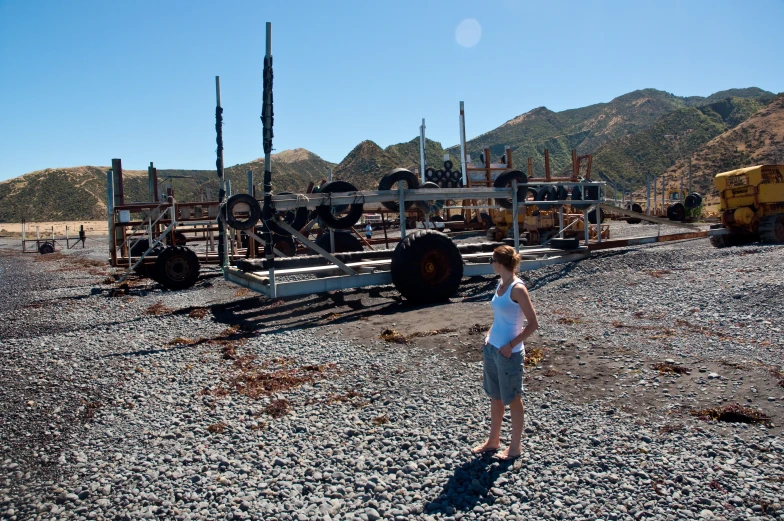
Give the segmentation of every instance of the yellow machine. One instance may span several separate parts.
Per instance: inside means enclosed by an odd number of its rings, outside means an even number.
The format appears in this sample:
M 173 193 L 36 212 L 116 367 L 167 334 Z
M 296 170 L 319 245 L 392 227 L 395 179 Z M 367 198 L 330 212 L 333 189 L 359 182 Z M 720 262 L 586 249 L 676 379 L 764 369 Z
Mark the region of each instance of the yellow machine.
M 758 240 L 767 243 L 784 243 L 784 165 L 760 165 L 735 170 L 718 174 L 715 178 L 715 184 L 720 196 L 721 225 L 729 230 L 731 234 L 711 237 L 712 244 L 717 247 L 721 247 L 752 242 Z

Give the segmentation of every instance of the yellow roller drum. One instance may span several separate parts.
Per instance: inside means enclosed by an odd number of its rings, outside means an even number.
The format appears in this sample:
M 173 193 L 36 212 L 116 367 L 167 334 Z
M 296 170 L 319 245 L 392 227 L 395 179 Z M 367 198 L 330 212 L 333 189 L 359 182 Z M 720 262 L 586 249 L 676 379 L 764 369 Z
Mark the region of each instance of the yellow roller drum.
M 735 210 L 733 215 L 735 223 L 742 225 L 751 225 L 754 219 L 754 212 L 748 207 L 740 207 Z

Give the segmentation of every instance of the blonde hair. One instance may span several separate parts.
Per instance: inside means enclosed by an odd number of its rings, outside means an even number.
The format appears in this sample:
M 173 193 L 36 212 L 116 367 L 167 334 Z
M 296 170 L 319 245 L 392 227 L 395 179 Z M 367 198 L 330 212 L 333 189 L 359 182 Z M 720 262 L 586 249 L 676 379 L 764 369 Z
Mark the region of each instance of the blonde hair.
M 500 264 L 506 268 L 514 272 L 517 270 L 521 260 L 521 256 L 515 252 L 514 248 L 508 245 L 504 245 L 496 248 L 493 253 L 493 258 Z

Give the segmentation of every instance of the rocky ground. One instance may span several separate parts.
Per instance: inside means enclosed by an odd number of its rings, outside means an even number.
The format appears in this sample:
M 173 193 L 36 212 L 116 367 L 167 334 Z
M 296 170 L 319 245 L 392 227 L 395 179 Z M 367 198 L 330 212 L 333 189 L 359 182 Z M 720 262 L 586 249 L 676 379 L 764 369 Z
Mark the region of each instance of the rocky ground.
M 488 276 L 468 280 L 450 304 L 412 309 L 389 287 L 269 301 L 227 283 L 211 273 L 190 290 L 172 293 L 141 279 L 120 290 L 109 282 L 101 243 L 51 256 L 20 253 L 14 240 L 0 241 L 0 352 L 3 362 L 0 392 L 0 515 L 1 519 L 596 519 L 784 519 L 784 443 L 780 439 L 784 415 L 784 320 L 781 313 L 783 247 L 758 245 L 716 250 L 705 239 L 596 253 L 590 260 L 524 273 L 543 327 L 526 346 L 544 358 L 527 370 L 525 455 L 511 464 L 472 455 L 469 450 L 488 430 L 488 402 L 481 389 L 480 330 L 492 321 L 488 301 L 496 283 Z M 722 411 L 756 415 L 763 423 L 752 424 L 711 420 Z M 613 223 L 614 236 L 655 233 L 655 227 L 633 227 Z M 378 338 L 386 329 L 398 331 L 401 344 Z

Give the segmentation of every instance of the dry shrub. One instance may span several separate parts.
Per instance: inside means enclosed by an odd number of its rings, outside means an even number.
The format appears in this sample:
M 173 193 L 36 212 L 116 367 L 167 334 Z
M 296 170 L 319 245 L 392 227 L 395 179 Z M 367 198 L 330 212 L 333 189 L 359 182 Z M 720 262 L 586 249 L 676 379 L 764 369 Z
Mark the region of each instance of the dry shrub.
M 670 270 L 662 269 L 658 269 L 654 270 L 647 270 L 644 272 L 655 278 L 660 278 L 664 276 L 665 275 L 672 273 Z
M 208 309 L 207 308 L 203 308 L 199 307 L 201 308 L 195 308 L 191 310 L 188 314 L 189 318 L 201 319 L 205 317 L 208 313 Z
M 489 326 L 485 325 L 475 324 L 469 328 L 468 333 L 470 335 L 479 334 L 483 332 L 485 332 L 489 330 Z
M 381 334 L 379 338 L 385 340 L 383 341 L 403 344 L 407 343 L 405 336 L 395 330 L 389 329 L 385 329 Z
M 683 424 L 670 424 L 662 426 L 658 431 L 663 434 L 667 434 L 675 432 L 683 431 L 685 428 Z
M 246 288 L 241 288 L 237 290 L 236 290 L 234 294 L 235 297 L 242 297 L 247 296 L 251 294 L 250 290 Z
M 226 424 L 222 423 L 217 423 L 211 425 L 207 427 L 207 430 L 211 433 L 216 434 L 220 434 L 224 432 L 227 426 Z
M 549 377 L 553 377 L 561 373 L 554 369 L 550 368 L 543 373 L 544 376 Z
M 150 305 L 146 310 L 146 314 L 150 315 L 159 316 L 171 313 L 173 309 L 166 306 L 160 301 L 159 301 L 154 304 Z
M 763 424 L 770 427 L 771 421 L 771 417 L 758 410 L 735 403 L 722 406 L 695 411 L 692 411 L 691 414 L 703 420 L 713 420 L 732 423 Z
M 34 256 L 34 262 L 46 262 L 67 259 L 67 256 L 62 253 L 58 252 L 53 253 L 41 255 Z
M 558 324 L 571 325 L 575 325 L 581 323 L 581 319 L 574 317 L 561 317 L 557 319 Z
M 83 415 L 83 420 L 88 421 L 92 419 L 97 409 L 101 407 L 102 403 L 98 401 L 90 401 L 90 402 L 83 400 L 82 403 L 85 409 Z
M 525 352 L 524 363 L 525 367 L 534 367 L 540 363 L 544 359 L 545 355 L 544 349 L 536 347 L 531 347 L 526 349 L 525 348 Z
M 326 402 L 327 404 L 342 403 L 349 403 L 357 407 L 361 407 L 367 404 L 367 402 L 363 400 L 364 396 L 356 390 L 350 390 L 343 395 L 334 394 L 327 398 Z
M 279 399 L 272 402 L 264 408 L 264 413 L 268 414 L 274 418 L 279 418 L 287 414 L 290 409 L 290 405 L 288 401 L 284 399 Z
M 388 423 L 390 421 L 387 415 L 383 415 L 372 419 L 374 420 L 371 421 L 376 425 L 382 425 Z
M 200 341 L 196 339 L 194 339 L 181 337 L 177 337 L 166 344 L 169 345 L 178 345 L 189 346 L 194 345 Z
M 212 389 L 206 388 L 202 389 L 198 394 L 202 396 L 210 396 L 221 397 L 226 396 L 229 394 L 228 390 L 219 385 Z
M 687 367 L 669 363 L 665 362 L 660 362 L 653 364 L 653 368 L 659 371 L 659 374 L 690 374 L 691 369 Z
M 263 396 L 291 389 L 327 376 L 330 371 L 335 368 L 335 364 L 309 365 L 298 367 L 294 365 L 294 360 L 289 358 L 280 358 L 261 365 L 254 365 L 255 357 L 247 356 L 236 360 L 233 365 L 239 371 L 230 380 L 230 384 L 238 393 L 253 399 Z M 277 367 L 272 370 L 266 370 L 272 365 Z

